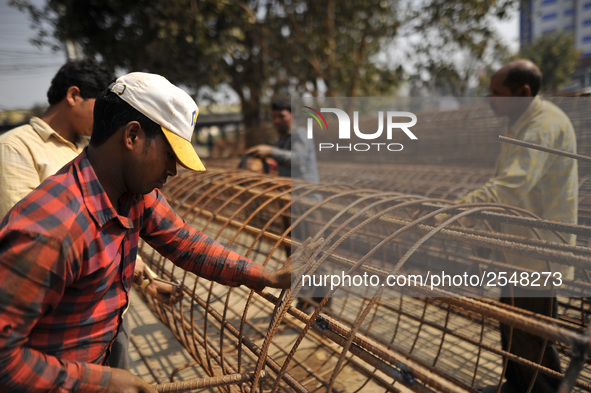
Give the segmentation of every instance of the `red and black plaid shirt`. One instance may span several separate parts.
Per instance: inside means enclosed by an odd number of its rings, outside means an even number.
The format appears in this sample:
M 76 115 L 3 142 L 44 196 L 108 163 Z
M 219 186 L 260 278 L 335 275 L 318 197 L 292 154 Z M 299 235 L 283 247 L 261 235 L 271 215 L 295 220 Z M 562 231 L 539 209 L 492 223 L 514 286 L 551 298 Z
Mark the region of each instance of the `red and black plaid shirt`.
M 246 285 L 250 287 L 260 287 L 262 267 L 235 253 L 196 230 L 174 213 L 160 192 L 156 190 L 147 195 L 125 195 L 120 199 L 121 215 L 114 210 L 84 152 L 54 176 L 49 178 L 10 211 L 0 225 L 0 392 L 25 391 L 30 392 L 63 391 L 104 392 L 110 380 L 110 369 L 101 365 L 120 325 L 122 312 L 126 308 L 140 236 L 159 252 L 180 267 L 203 277 L 231 286 Z

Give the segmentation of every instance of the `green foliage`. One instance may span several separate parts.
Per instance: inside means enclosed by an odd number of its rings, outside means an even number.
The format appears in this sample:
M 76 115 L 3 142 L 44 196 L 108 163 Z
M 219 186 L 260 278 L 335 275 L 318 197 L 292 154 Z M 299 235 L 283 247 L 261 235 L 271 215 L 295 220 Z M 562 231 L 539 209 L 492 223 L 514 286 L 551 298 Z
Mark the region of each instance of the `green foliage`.
M 546 93 L 559 91 L 560 87 L 568 83 L 580 56 L 581 52 L 575 49 L 573 35 L 566 33 L 549 33 L 541 36 L 530 45 L 521 49 L 517 57 L 531 60 L 539 67 L 543 75 L 542 91 Z
M 434 87 L 448 86 L 448 90 L 458 94 L 465 91 L 473 78 L 473 68 L 466 69 L 467 62 L 477 67 L 488 61 L 487 57 L 499 44 L 490 27 L 495 18 L 502 18 L 515 0 L 460 0 L 452 2 L 433 0 L 350 0 L 346 1 L 282 0 L 47 0 L 41 8 L 32 0 L 10 0 L 11 4 L 29 12 L 39 29 L 38 42 L 46 44 L 69 41 L 79 44 L 85 56 L 100 59 L 119 73 L 130 71 L 147 71 L 162 74 L 173 82 L 191 88 L 196 92 L 205 87 L 215 89 L 222 85 L 230 86 L 240 98 L 246 126 L 256 127 L 261 119 L 261 110 L 272 95 L 353 96 L 394 95 L 399 85 L 409 79 Z M 464 59 L 456 57 L 461 52 Z
M 279 3 L 285 14 L 285 18 L 277 18 L 274 31 L 280 33 L 280 39 L 271 41 L 270 49 L 280 71 L 276 87 L 286 91 L 295 90 L 301 93 L 305 92 L 315 95 L 322 93 L 328 96 L 347 96 L 372 95 L 382 92 L 384 87 L 391 88 L 401 81 L 389 79 L 389 74 L 396 73 L 389 66 L 376 63 L 371 59 L 382 50 L 384 42 L 391 40 L 396 34 L 400 23 L 397 13 L 400 1 L 396 0 L 357 0 L 341 2 L 329 0 L 323 2 L 304 0 L 280 0 Z
M 493 25 L 508 17 L 508 13 L 519 5 L 519 0 L 500 0 L 496 1 L 484 0 L 438 1 L 424 0 L 414 2 L 410 19 L 411 33 L 418 34 L 419 39 L 414 41 L 413 50 L 415 54 L 416 71 L 412 80 L 414 89 L 427 87 L 429 92 L 437 91 L 440 95 L 465 96 L 470 89 L 478 86 L 481 78 L 493 68 L 498 67 L 507 57 L 507 49 L 500 40 Z

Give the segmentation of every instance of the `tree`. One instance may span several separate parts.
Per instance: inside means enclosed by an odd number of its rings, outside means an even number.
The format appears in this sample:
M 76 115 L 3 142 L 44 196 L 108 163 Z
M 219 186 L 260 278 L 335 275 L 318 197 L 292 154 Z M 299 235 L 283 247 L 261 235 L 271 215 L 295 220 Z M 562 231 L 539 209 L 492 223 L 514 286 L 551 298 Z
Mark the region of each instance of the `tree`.
M 164 75 L 174 83 L 192 88 L 196 93 L 203 87 L 216 88 L 224 84 L 230 86 L 240 99 L 246 129 L 258 130 L 261 119 L 261 109 L 273 94 L 325 96 L 354 96 L 391 95 L 406 75 L 424 72 L 433 76 L 441 59 L 418 63 L 414 57 L 404 58 L 392 44 L 404 26 L 419 37 L 429 31 L 440 30 L 435 35 L 443 40 L 427 45 L 429 40 L 422 39 L 420 48 L 423 53 L 435 53 L 436 49 L 448 47 L 466 48 L 481 57 L 479 50 L 495 35 L 484 30 L 491 13 L 498 17 L 506 5 L 517 0 L 503 0 L 502 4 L 481 0 L 462 0 L 454 2 L 423 0 L 421 9 L 413 8 L 418 3 L 405 0 L 351 0 L 347 1 L 281 0 L 156 0 L 147 2 L 139 0 L 47 0 L 44 6 L 38 7 L 30 0 L 11 0 L 11 4 L 28 11 L 38 26 L 50 26 L 39 30 L 38 41 L 45 44 L 70 41 L 78 43 L 86 56 L 101 59 L 113 69 L 156 72 Z M 255 132 L 247 135 L 247 145 L 257 142 Z M 446 64 L 444 68 L 451 70 L 458 65 Z M 420 66 L 407 67 L 409 61 Z M 399 54 L 384 52 L 393 49 Z
M 282 35 L 271 48 L 282 64 L 278 67 L 284 71 L 283 78 L 278 79 L 277 84 L 285 89 L 293 88 L 300 93 L 306 92 L 315 96 L 321 93 L 327 96 L 353 96 L 378 94 L 400 82 L 391 76 L 399 75 L 400 68 L 377 63 L 374 58 L 397 33 L 400 22 L 397 11 L 400 1 L 368 0 L 343 1 L 329 0 L 323 2 L 295 0 L 279 0 L 286 17 L 279 20 L 278 32 Z
M 53 34 L 40 30 L 39 41 L 46 44 L 54 39 L 60 42 L 71 40 L 79 44 L 86 56 L 100 59 L 112 69 L 155 72 L 164 75 L 174 83 L 184 85 L 196 91 L 205 85 L 214 88 L 223 83 L 229 84 L 240 97 L 246 126 L 257 126 L 257 111 L 267 72 L 263 63 L 265 35 L 264 24 L 257 22 L 258 7 L 253 9 L 241 2 L 208 0 L 204 1 L 184 0 L 179 1 L 99 0 L 84 2 L 73 0 L 50 0 L 40 9 L 29 1 L 16 0 L 11 3 L 29 11 L 35 21 L 44 22 L 53 27 Z
M 396 21 L 385 17 L 392 11 L 384 6 L 387 2 L 375 0 L 358 0 L 336 10 L 335 0 L 324 2 L 293 0 L 272 1 L 164 0 L 147 2 L 138 0 L 98 0 L 83 2 L 72 0 L 48 0 L 42 8 L 27 0 L 12 0 L 11 4 L 28 11 L 38 26 L 49 25 L 54 30 L 40 30 L 38 40 L 42 45 L 70 40 L 78 43 L 86 56 L 101 59 L 113 69 L 148 71 L 163 74 L 172 81 L 196 89 L 206 86 L 214 88 L 224 83 L 230 86 L 240 98 L 245 126 L 257 128 L 260 120 L 261 99 L 270 95 L 275 91 L 287 90 L 291 93 L 311 92 L 317 95 L 321 84 L 326 88 L 326 94 L 359 94 L 363 80 L 374 77 L 380 70 L 367 59 L 378 51 L 380 37 L 395 34 Z M 346 61 L 347 67 L 341 66 Z
M 429 93 L 437 92 L 442 95 L 463 96 L 468 95 L 471 89 L 478 89 L 480 76 L 487 70 L 503 62 L 508 56 L 507 48 L 500 40 L 494 28 L 493 24 L 508 17 L 509 13 L 516 11 L 516 7 L 520 4 L 520 0 L 499 0 L 495 1 L 485 0 L 435 1 L 424 0 L 412 2 L 408 26 L 405 33 L 411 43 L 409 52 L 411 65 L 414 69 L 412 81 L 415 89 L 427 88 Z
M 574 42 L 574 35 L 567 33 L 550 33 L 543 35 L 537 39 L 530 45 L 522 48 L 516 57 L 529 59 L 538 65 L 543 75 L 542 91 L 547 93 L 559 91 L 560 87 L 568 83 L 580 56 L 581 52 L 575 49 Z

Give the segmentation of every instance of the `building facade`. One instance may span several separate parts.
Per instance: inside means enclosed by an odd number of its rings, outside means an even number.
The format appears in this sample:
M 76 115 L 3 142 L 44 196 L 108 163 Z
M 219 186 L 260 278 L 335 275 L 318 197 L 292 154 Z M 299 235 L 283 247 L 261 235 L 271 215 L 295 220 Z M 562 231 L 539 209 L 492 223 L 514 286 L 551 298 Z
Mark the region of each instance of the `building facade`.
M 576 48 L 582 52 L 581 58 L 575 72 L 572 77 L 572 83 L 565 90 L 584 90 L 591 86 L 591 0 L 529 0 L 523 4 L 520 13 L 520 45 L 529 45 L 544 34 L 564 32 L 573 34 Z

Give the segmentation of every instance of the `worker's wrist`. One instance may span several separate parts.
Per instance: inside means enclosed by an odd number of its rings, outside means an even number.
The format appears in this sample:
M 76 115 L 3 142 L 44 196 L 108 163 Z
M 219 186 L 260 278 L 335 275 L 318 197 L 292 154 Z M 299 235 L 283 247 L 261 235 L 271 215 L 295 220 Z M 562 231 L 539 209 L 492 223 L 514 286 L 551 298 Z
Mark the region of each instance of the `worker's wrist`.
M 145 289 L 152 281 L 156 275 L 143 261 L 141 262 L 142 268 L 138 269 L 134 272 L 133 280 L 135 284 L 139 286 L 140 289 Z
M 133 277 L 133 283 L 139 286 L 140 286 L 143 284 L 144 278 L 143 274 L 134 274 Z

